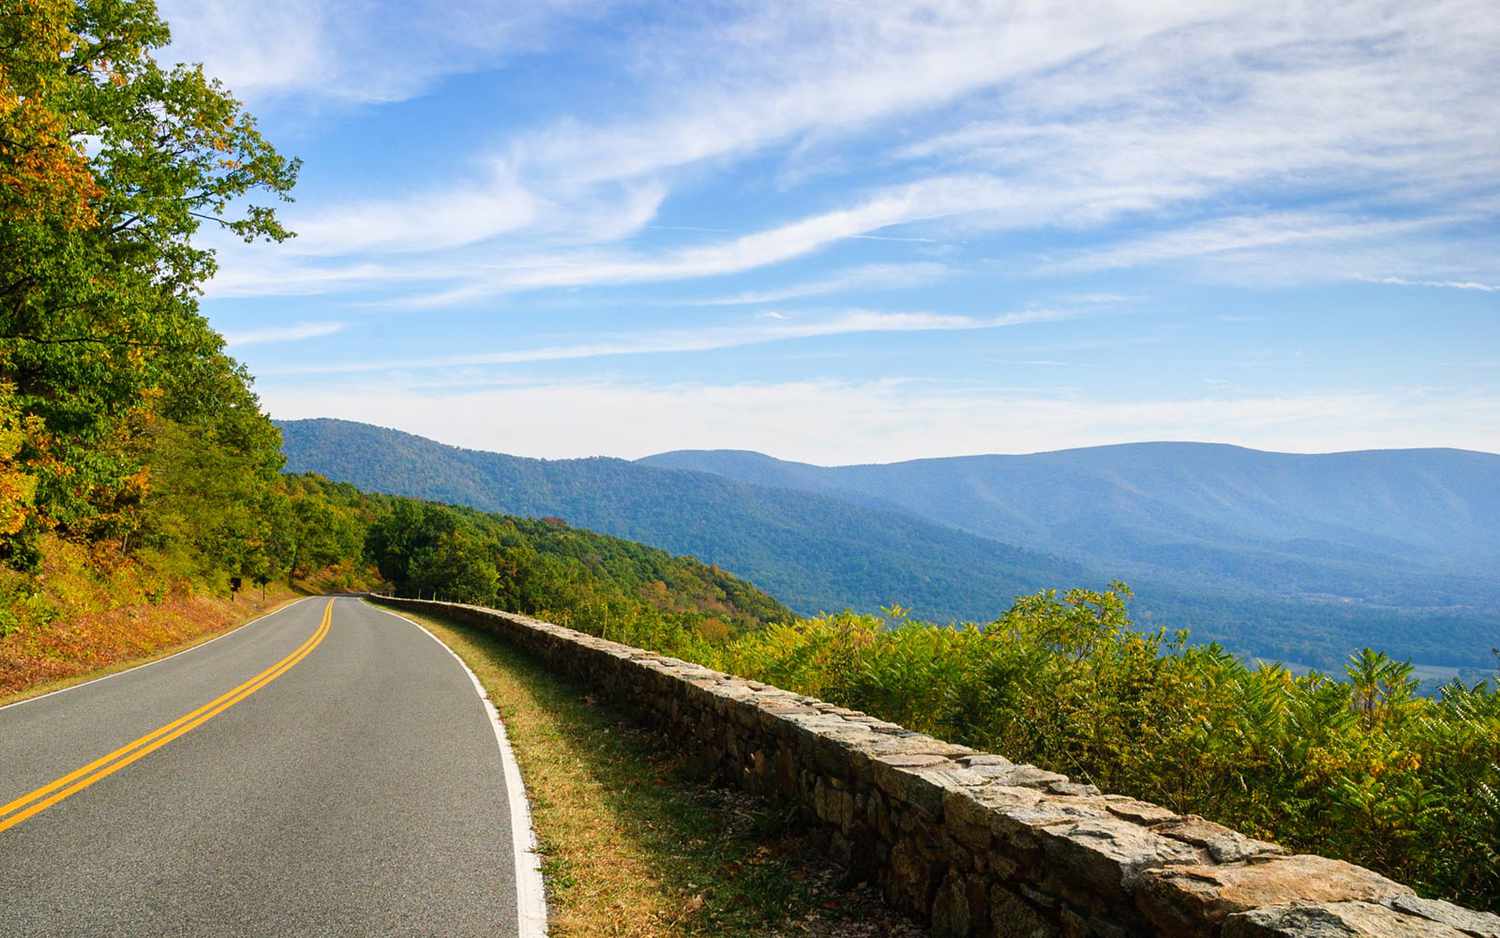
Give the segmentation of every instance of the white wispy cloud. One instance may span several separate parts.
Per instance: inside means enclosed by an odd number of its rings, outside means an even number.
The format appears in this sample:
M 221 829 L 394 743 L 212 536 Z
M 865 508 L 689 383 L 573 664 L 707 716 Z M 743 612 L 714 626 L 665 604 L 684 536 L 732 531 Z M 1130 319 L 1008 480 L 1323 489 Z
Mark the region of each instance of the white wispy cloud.
M 536 198 L 512 179 L 501 175 L 486 182 L 459 189 L 440 189 L 397 200 L 387 199 L 351 203 L 313 214 L 288 218 L 288 224 L 298 235 L 283 248 L 291 252 L 322 255 L 344 255 L 361 252 L 418 251 L 439 251 L 480 241 L 526 227 L 535 221 L 539 208 Z
M 1085 251 L 1073 257 L 1043 266 L 1043 272 L 1057 274 L 1145 266 L 1183 259 L 1312 243 L 1317 245 L 1384 238 L 1415 232 L 1455 221 L 1452 217 L 1431 217 L 1407 220 L 1367 220 L 1319 213 L 1273 212 L 1217 219 L 1208 222 L 1128 239 L 1101 249 Z
M 1500 291 L 1500 284 L 1493 284 L 1469 280 L 1416 280 L 1393 276 L 1378 277 L 1359 278 L 1372 283 L 1391 285 L 1475 291 L 1491 293 Z
M 437 307 L 467 302 L 505 292 L 551 288 L 659 282 L 703 278 L 750 271 L 816 253 L 842 240 L 908 222 L 964 215 L 1009 199 L 988 180 L 966 177 L 944 177 L 881 190 L 853 206 L 812 215 L 737 237 L 648 253 L 601 250 L 578 250 L 507 258 L 503 264 L 473 264 L 463 281 L 452 288 L 409 298 L 405 304 L 417 307 Z
M 399 267 L 384 263 L 367 262 L 319 264 L 289 258 L 264 245 L 231 244 L 218 247 L 221 266 L 215 276 L 205 287 L 205 296 L 218 299 L 289 296 L 319 296 L 399 283 L 447 279 L 460 273 L 452 265 L 424 270 Z
M 431 306 L 469 302 L 509 291 L 710 277 L 762 268 L 856 238 L 927 242 L 938 223 L 962 231 L 1088 230 L 1135 218 L 1157 229 L 1153 240 L 1048 269 L 1060 276 L 1218 252 L 1239 260 L 1252 248 L 1283 257 L 1321 252 L 1354 237 L 1401 245 L 1415 229 L 1358 218 L 1430 216 L 1437 205 L 1494 193 L 1500 173 L 1500 127 L 1493 105 L 1500 90 L 1492 63 L 1500 28 L 1487 0 L 1442 0 L 1418 5 L 1380 0 L 1299 8 L 1242 0 L 1145 5 L 1121 0 L 1072 5 L 894 1 L 857 4 L 747 3 L 647 19 L 652 27 L 621 34 L 607 62 L 621 69 L 626 99 L 512 129 L 476 147 L 475 171 L 460 178 L 429 180 L 410 196 L 328 205 L 292 219 L 303 234 L 292 250 L 359 261 L 366 252 L 430 252 L 449 263 L 428 263 L 428 276 L 392 270 L 392 280 L 445 280 L 411 302 Z M 623 250 L 616 244 L 652 223 L 685 181 L 696 185 L 752 156 L 838 152 L 827 172 L 853 178 L 837 206 L 703 247 Z M 361 67 L 377 98 L 430 82 L 435 69 L 473 67 L 484 57 L 472 50 L 524 48 L 579 14 L 568 4 L 537 4 L 535 14 L 480 3 L 459 23 L 418 4 L 371 35 L 397 53 L 373 78 Z M 319 75 L 324 34 L 328 11 L 315 3 L 299 32 L 288 3 L 222 3 L 179 11 L 189 45 L 201 33 L 272 74 Z M 1312 224 L 1291 232 L 1286 212 L 1264 207 L 1295 199 Z M 1205 230 L 1238 243 L 1195 252 L 1185 238 Z M 866 166 L 895 181 L 872 188 L 854 173 Z M 1304 207 L 1327 199 L 1323 188 L 1336 189 L 1342 205 Z M 492 252 L 451 253 L 499 239 Z M 444 24 L 435 39 L 423 17 Z M 332 276 L 307 278 L 324 291 Z M 1252 231 L 1251 212 L 1270 216 Z
M 790 2 L 742 5 L 669 22 L 636 38 L 636 79 L 643 88 L 643 111 L 601 124 L 568 119 L 510 141 L 509 153 L 550 176 L 584 183 L 652 175 L 701 162 L 741 156 L 810 132 L 826 137 L 863 130 L 880 121 L 953 102 L 962 96 L 1052 68 L 1113 45 L 1128 45 L 1154 33 L 1193 23 L 1218 5 L 1185 3 L 1150 6 L 1115 1 L 1084 6 L 954 2 L 876 2 L 857 4 L 813 4 Z
M 438 253 L 518 233 L 539 242 L 591 244 L 616 241 L 634 234 L 655 216 L 667 190 L 653 182 L 608 187 L 609 193 L 590 191 L 583 199 L 561 194 L 546 196 L 526 188 L 503 166 L 481 166 L 476 180 L 457 188 L 436 188 L 397 198 L 385 198 L 341 204 L 310 213 L 289 215 L 288 224 L 298 235 L 281 248 L 288 253 L 336 257 L 358 253 Z
M 949 266 L 939 263 L 926 262 L 922 263 L 863 265 L 839 271 L 830 276 L 765 290 L 751 291 L 694 300 L 683 300 L 684 305 L 711 306 L 754 305 L 781 302 L 794 299 L 842 293 L 854 290 L 905 288 L 931 283 L 951 273 Z
M 282 327 L 272 327 L 250 330 L 225 332 L 224 337 L 227 346 L 233 348 L 263 344 L 292 342 L 327 336 L 343 331 L 347 323 L 326 321 L 324 322 L 304 322 Z
M 448 280 L 449 287 L 393 298 L 392 305 L 425 308 L 450 306 L 516 291 L 699 279 L 756 270 L 819 252 L 839 242 L 893 226 L 917 222 L 983 216 L 989 225 L 1019 224 L 1034 218 L 1043 194 L 1014 190 L 993 179 L 971 176 L 945 176 L 880 189 L 848 207 L 811 215 L 740 236 L 649 253 L 608 248 L 582 248 L 511 254 L 497 261 L 444 258 L 382 268 L 386 280 Z M 224 266 L 243 296 L 253 292 L 255 282 L 265 283 L 266 292 L 281 293 L 303 279 L 322 293 L 322 284 L 339 277 L 336 264 L 323 264 L 305 279 L 295 273 L 284 279 L 238 275 L 231 264 Z M 366 264 L 361 266 L 372 279 L 376 273 Z
M 1333 182 L 1346 193 L 1400 182 L 1398 197 L 1491 183 L 1497 163 L 1491 101 L 1496 76 L 1487 65 L 1500 26 L 1472 0 L 1451 0 L 1418 8 L 1380 2 L 1320 6 L 1305 19 L 1287 17 L 1281 4 L 1227 4 L 1202 14 L 1190 28 L 1158 31 L 1138 42 L 1112 43 L 1037 80 L 1023 82 L 990 113 L 903 147 L 903 156 L 1053 180 L 1090 179 L 1126 188 L 1175 182 L 1209 193 L 1253 184 L 1284 193 L 1305 192 Z
M 340 374 L 411 371 L 439 368 L 506 365 L 646 354 L 701 352 L 793 340 L 866 333 L 953 331 L 989 329 L 1060 320 L 1075 315 L 1065 310 L 1033 310 L 990 316 L 951 315 L 928 312 L 883 312 L 856 310 L 830 317 L 807 320 L 783 314 L 774 320 L 758 316 L 753 323 L 709 328 L 656 330 L 633 335 L 607 337 L 598 341 L 489 352 L 472 352 L 434 357 L 340 362 L 288 369 L 266 368 L 261 373 L 269 375 L 312 374 Z
M 375 0 L 161 0 L 159 9 L 172 28 L 173 43 L 164 57 L 168 61 L 206 62 L 209 74 L 222 80 L 236 95 L 254 100 L 283 96 L 365 103 L 394 102 L 420 94 L 444 76 L 498 66 L 507 56 L 539 49 L 574 20 L 604 13 L 612 4 L 571 0 L 532 0 L 521 4 L 500 0 L 468 0 L 463 4 L 418 0 L 386 5 Z

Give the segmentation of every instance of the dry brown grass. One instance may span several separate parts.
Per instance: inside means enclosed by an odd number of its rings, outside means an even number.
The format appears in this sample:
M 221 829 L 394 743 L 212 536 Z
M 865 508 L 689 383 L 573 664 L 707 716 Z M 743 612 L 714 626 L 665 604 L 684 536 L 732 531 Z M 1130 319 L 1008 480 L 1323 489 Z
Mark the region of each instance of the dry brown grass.
M 923 933 L 884 907 L 867 887 L 842 884 L 841 873 L 808 840 L 794 817 L 745 794 L 700 784 L 688 774 L 668 738 L 642 728 L 485 631 L 428 616 L 415 616 L 455 650 L 478 675 L 502 715 L 524 778 L 542 851 L 549 906 L 549 929 L 554 938 L 678 936 L 917 936 Z
M 293 588 L 278 580 L 263 589 L 249 584 L 231 601 L 226 577 L 215 587 L 192 575 L 193 565 L 180 555 L 147 551 L 126 556 L 115 544 L 86 545 L 47 535 L 41 542 L 42 568 L 30 574 L 0 566 L 0 703 L 22 699 L 133 666 L 205 641 L 299 596 L 366 586 L 379 579 L 374 571 L 349 561 L 316 573 Z
M 268 589 L 264 601 L 256 589 L 232 603 L 224 598 L 188 595 L 171 596 L 159 604 L 131 605 L 87 613 L 72 620 L 18 630 L 0 638 L 0 705 L 43 694 L 172 654 L 208 640 L 304 595 L 283 587 Z

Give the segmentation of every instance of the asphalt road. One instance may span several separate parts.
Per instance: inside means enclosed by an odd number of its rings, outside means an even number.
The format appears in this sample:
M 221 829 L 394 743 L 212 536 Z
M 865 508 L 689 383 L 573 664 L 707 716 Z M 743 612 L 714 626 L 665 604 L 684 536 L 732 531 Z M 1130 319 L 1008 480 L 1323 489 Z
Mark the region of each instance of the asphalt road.
M 510 817 L 499 749 L 489 716 L 468 675 L 448 651 L 417 627 L 351 598 L 309 598 L 204 646 L 128 673 L 0 710 L 0 828 L 0 882 L 0 936 L 517 935 L 517 898 Z M 35 792 L 124 747 L 125 751 L 41 794 Z M 14 818 L 69 790 L 68 795 L 18 822 Z

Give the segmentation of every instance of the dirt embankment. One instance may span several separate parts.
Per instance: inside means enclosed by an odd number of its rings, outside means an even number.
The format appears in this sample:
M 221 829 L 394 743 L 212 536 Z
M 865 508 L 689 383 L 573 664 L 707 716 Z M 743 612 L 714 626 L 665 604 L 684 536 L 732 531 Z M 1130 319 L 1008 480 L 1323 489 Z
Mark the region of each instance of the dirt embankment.
M 130 605 L 86 613 L 65 621 L 21 628 L 0 638 L 0 704 L 65 685 L 73 679 L 124 666 L 207 639 L 301 595 L 283 586 L 268 589 L 263 600 L 259 589 L 249 589 L 232 603 L 228 598 L 186 594 L 172 596 L 157 604 Z

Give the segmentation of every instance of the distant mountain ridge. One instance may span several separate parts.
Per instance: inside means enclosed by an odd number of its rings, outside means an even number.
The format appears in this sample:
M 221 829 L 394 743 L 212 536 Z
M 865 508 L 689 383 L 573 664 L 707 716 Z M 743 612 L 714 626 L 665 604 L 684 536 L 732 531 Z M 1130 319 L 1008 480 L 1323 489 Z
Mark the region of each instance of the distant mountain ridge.
M 719 565 L 754 582 L 802 613 L 858 607 L 869 611 L 897 601 L 937 620 L 986 617 L 1007 606 L 1015 595 L 1052 586 L 1083 582 L 1089 576 L 1080 565 L 979 537 L 890 509 L 868 508 L 817 495 L 738 482 L 709 473 L 655 468 L 613 458 L 542 460 L 451 447 L 398 431 L 354 422 L 322 419 L 281 422 L 288 472 L 314 472 L 370 490 L 460 504 L 488 511 L 535 517 L 558 515 L 573 525 L 637 541 Z
M 1473 580 L 1494 580 L 1500 563 L 1500 456 L 1461 450 L 1397 450 L 1308 455 L 1271 453 L 1218 444 L 1140 443 L 1023 455 L 938 458 L 882 465 L 818 467 L 741 451 L 678 451 L 645 458 L 642 464 L 713 472 L 727 477 L 892 507 L 981 536 L 1028 545 L 1134 576 L 1190 576 L 1207 585 L 1268 589 L 1252 578 L 1274 572 L 1274 591 L 1287 595 L 1347 596 L 1364 601 L 1396 601 L 1416 585 L 1445 602 L 1473 591 Z
M 522 515 L 564 517 L 569 523 L 698 557 L 748 578 L 800 612 L 901 604 L 928 618 L 987 620 L 1008 606 L 1014 595 L 1046 587 L 1101 586 L 1120 577 L 1137 589 L 1135 608 L 1144 621 L 1193 627 L 1195 637 L 1220 640 L 1238 651 L 1328 667 L 1364 643 L 1427 663 L 1457 667 L 1493 667 L 1489 649 L 1500 629 L 1500 583 L 1485 564 L 1500 553 L 1499 499 L 1500 457 L 1456 451 L 1421 451 L 1395 459 L 1397 470 L 1364 453 L 1327 463 L 1327 457 L 1289 457 L 1209 444 L 1138 444 L 1023 456 L 956 457 L 877 466 L 816 467 L 741 451 L 679 451 L 632 462 L 615 459 L 538 460 L 450 447 L 394 430 L 335 420 L 281 422 L 290 471 L 312 471 L 366 488 Z

